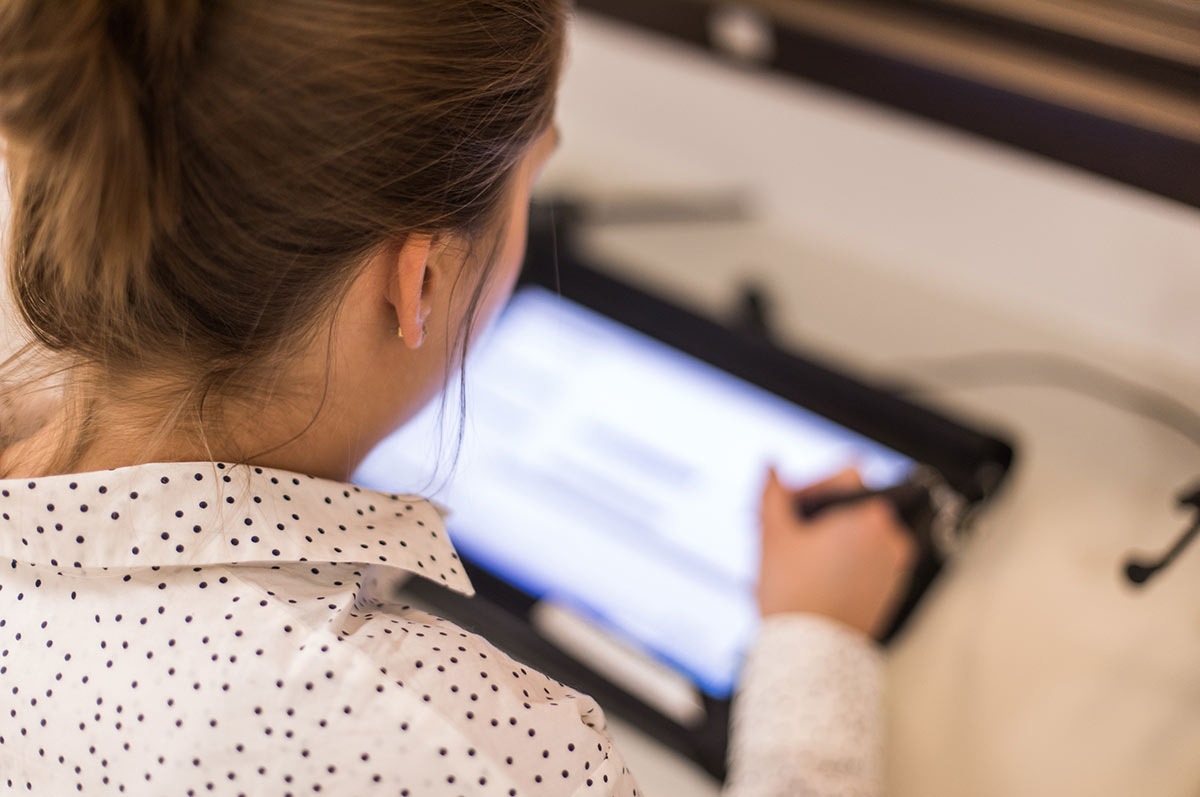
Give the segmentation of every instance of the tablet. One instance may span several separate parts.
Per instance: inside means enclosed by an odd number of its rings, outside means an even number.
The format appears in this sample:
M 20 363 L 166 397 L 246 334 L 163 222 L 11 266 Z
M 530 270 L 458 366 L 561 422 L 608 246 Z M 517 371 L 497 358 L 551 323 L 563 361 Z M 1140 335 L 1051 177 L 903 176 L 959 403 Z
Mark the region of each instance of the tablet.
M 759 623 L 754 597 L 759 551 L 758 503 L 768 464 L 774 464 L 788 483 L 808 484 L 853 464 L 871 486 L 884 487 L 933 470 L 956 497 L 964 527 L 1001 485 L 1014 457 L 1004 438 L 879 388 L 818 360 L 694 314 L 591 266 L 573 245 L 572 214 L 560 207 L 556 213 L 535 212 L 522 282 L 511 301 L 467 358 L 464 432 L 459 446 L 458 394 L 455 390 L 384 441 L 363 461 L 354 479 L 377 490 L 424 494 L 450 508 L 447 527 L 478 593 L 471 600 L 415 578 L 404 596 L 489 638 L 509 653 L 599 700 L 602 705 L 723 778 L 731 701 L 742 659 Z M 909 589 L 884 639 L 900 630 L 944 564 L 944 547 L 922 545 Z
M 759 623 L 754 598 L 759 552 L 758 504 L 768 465 L 775 464 L 785 482 L 806 485 L 853 465 L 870 486 L 887 486 L 903 480 L 914 464 L 912 458 L 538 285 L 521 288 L 467 362 L 467 424 L 451 471 L 458 425 L 435 405 L 377 447 L 355 475 L 359 484 L 384 490 L 432 488 L 432 498 L 451 507 L 447 528 L 461 555 L 533 597 L 576 612 L 681 673 L 711 697 L 724 698 L 733 692 L 741 659 Z

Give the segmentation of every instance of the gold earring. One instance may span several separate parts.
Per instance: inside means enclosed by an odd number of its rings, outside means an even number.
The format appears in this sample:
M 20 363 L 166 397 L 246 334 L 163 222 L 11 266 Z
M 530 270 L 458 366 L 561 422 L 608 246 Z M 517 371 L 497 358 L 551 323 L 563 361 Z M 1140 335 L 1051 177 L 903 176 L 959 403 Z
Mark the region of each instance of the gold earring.
M 423 321 L 421 328 L 421 335 L 423 339 L 427 335 L 427 323 Z M 397 333 L 397 337 L 402 340 L 404 339 L 404 335 L 401 327 L 398 326 L 396 331 Z

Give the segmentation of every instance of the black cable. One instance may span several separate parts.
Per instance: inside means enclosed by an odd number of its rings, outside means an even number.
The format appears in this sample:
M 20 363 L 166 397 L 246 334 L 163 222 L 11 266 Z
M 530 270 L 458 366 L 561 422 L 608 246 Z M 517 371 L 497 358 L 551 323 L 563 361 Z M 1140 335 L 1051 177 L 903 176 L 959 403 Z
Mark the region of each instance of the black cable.
M 933 376 L 954 383 L 954 388 L 1023 386 L 1034 387 L 1055 387 L 1082 394 L 1121 410 L 1138 415 L 1178 433 L 1200 447 L 1200 412 L 1166 393 L 1070 357 L 1039 352 L 998 350 L 943 357 L 904 359 L 900 364 L 907 368 L 923 370 Z M 902 395 L 936 392 L 936 389 L 907 388 L 896 391 Z
M 990 351 L 965 355 L 907 360 L 903 364 L 910 367 L 921 368 L 943 379 L 959 383 L 955 387 L 986 386 L 1009 386 L 1056 387 L 1085 395 L 1121 410 L 1135 414 L 1175 431 L 1200 447 L 1200 412 L 1167 394 L 1070 357 L 1037 352 L 1007 351 Z M 1197 519 L 1162 556 L 1152 561 L 1131 556 L 1125 560 L 1123 571 L 1131 585 L 1142 587 L 1151 577 L 1165 568 L 1192 542 L 1200 535 L 1200 519 Z M 1200 510 L 1200 486 L 1194 485 L 1179 498 L 1179 504 Z M 927 391 L 901 390 L 901 394 Z

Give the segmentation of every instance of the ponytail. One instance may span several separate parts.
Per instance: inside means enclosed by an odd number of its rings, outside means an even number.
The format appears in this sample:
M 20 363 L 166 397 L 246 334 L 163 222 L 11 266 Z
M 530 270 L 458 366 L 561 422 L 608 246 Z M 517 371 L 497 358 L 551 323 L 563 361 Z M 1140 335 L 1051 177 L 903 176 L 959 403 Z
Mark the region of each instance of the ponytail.
M 53 350 L 69 349 L 94 355 L 122 338 L 126 306 L 150 295 L 148 262 L 157 232 L 172 227 L 178 220 L 179 138 L 173 123 L 173 97 L 186 71 L 200 14 L 198 2 L 108 2 L 104 0 L 7 0 L 0 8 L 0 135 L 5 139 L 13 205 L 9 241 L 10 287 L 18 309 L 37 339 Z

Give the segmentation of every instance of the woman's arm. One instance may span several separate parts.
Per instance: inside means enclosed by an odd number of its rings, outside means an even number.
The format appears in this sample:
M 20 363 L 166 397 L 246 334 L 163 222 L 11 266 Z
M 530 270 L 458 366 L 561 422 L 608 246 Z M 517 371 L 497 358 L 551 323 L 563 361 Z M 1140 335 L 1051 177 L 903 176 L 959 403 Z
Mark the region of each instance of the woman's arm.
M 849 471 L 801 493 L 784 489 L 772 471 L 763 494 L 762 517 L 763 535 L 758 600 L 764 618 L 759 636 L 746 657 L 734 702 L 729 757 L 728 797 L 783 797 L 787 795 L 882 795 L 883 660 L 871 637 L 889 617 L 915 551 L 911 540 L 886 502 L 872 501 L 832 512 L 809 524 L 798 519 L 793 509 L 798 495 L 861 487 L 857 475 Z
M 882 794 L 883 712 L 883 661 L 877 646 L 861 633 L 817 614 L 776 614 L 765 619 L 759 637 L 747 656 L 734 702 L 729 755 L 729 774 L 723 794 L 727 797 L 792 797 L 796 795 L 837 795 L 853 797 Z

